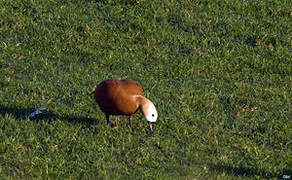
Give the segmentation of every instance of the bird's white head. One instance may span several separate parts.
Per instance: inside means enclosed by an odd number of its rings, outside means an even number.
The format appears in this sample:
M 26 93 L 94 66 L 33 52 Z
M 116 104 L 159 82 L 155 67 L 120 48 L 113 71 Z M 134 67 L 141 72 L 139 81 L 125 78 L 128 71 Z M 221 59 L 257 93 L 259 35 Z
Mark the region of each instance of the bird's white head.
M 140 99 L 140 106 L 142 113 L 147 121 L 148 121 L 149 125 L 151 131 L 153 131 L 154 127 L 154 123 L 155 123 L 158 117 L 158 114 L 156 109 L 153 103 L 148 99 L 142 96 L 138 96 L 136 97 Z
M 149 100 L 147 101 L 146 102 L 146 103 L 142 105 L 141 109 L 144 116 L 147 121 L 152 123 L 156 122 L 157 118 L 158 118 L 158 114 L 156 109 L 153 103 Z
M 158 114 L 156 109 L 154 105 L 151 101 L 146 98 L 145 97 L 146 101 L 141 105 L 141 110 L 146 120 L 148 121 L 149 127 L 152 133 L 154 130 L 154 124 L 156 121 L 158 117 Z

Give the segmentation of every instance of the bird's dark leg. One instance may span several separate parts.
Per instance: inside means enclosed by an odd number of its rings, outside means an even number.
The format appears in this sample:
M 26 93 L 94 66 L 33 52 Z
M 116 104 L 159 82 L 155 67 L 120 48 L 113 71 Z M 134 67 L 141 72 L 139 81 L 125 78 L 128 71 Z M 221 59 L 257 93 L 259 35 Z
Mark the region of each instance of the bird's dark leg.
M 115 124 L 110 121 L 109 119 L 109 115 L 107 113 L 106 115 L 107 125 L 113 128 L 114 126 L 115 128 Z
M 130 115 L 129 117 L 129 121 L 130 127 L 132 127 L 133 121 L 133 115 Z
M 111 123 L 109 119 L 109 115 L 107 114 L 105 114 L 106 116 L 107 125 L 111 125 Z

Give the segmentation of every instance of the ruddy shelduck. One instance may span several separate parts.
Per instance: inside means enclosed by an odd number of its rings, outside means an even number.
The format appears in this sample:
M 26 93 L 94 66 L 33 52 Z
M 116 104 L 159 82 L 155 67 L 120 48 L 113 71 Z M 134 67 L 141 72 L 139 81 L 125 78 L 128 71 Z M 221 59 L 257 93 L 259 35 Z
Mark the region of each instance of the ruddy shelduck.
M 140 109 L 143 115 L 148 122 L 151 132 L 153 132 L 154 128 L 154 124 L 156 121 L 158 116 L 157 111 L 154 105 L 150 100 L 143 96 L 143 91 L 141 85 L 137 82 L 131 80 L 121 79 L 109 79 L 101 82 L 96 88 L 94 94 L 95 100 L 99 106 L 102 112 L 105 113 L 106 119 L 108 125 L 112 125 L 109 119 L 109 115 L 125 115 L 129 116 L 129 121 L 131 128 L 134 114 Z

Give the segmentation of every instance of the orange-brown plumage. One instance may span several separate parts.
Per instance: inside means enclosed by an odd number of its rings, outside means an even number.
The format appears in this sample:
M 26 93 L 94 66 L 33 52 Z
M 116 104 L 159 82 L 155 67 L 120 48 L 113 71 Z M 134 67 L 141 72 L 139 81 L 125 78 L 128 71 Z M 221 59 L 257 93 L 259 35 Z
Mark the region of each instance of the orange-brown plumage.
M 133 116 L 136 112 L 138 110 L 139 106 L 138 102 L 133 98 L 133 95 L 142 95 L 143 91 L 141 85 L 135 81 L 119 79 L 110 79 L 102 82 L 98 85 L 94 93 L 96 102 L 97 102 L 100 108 L 105 114 L 110 115 L 124 115 Z

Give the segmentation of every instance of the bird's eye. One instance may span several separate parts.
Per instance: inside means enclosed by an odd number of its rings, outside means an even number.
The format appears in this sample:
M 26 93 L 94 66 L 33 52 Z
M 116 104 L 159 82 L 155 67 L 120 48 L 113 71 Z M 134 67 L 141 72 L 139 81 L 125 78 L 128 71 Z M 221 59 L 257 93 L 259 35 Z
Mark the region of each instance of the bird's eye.
M 153 117 L 156 115 L 152 114 L 152 118 Z

